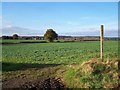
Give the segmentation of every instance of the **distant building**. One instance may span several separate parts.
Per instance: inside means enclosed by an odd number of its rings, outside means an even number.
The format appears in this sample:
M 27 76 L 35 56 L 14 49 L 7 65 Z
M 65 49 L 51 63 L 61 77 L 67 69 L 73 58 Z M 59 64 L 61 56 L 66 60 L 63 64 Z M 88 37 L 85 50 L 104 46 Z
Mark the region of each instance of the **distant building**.
M 18 39 L 25 40 L 44 40 L 44 37 L 42 36 L 20 36 L 20 38 Z
M 76 36 L 78 37 L 72 36 L 74 37 L 70 36 L 59 36 L 58 39 L 61 40 L 71 40 L 80 41 L 84 41 L 89 40 L 87 41 L 92 40 L 99 40 L 101 38 L 98 36 Z

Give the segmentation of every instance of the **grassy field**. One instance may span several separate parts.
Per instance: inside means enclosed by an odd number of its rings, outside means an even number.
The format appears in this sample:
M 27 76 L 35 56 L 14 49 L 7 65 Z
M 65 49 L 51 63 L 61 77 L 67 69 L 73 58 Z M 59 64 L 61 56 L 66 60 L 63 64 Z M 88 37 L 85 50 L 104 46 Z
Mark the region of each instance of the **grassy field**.
M 0 43 L 6 43 L 4 44 L 8 43 L 6 44 L 15 43 L 47 43 L 49 41 L 43 40 L 0 40 Z M 75 42 L 73 41 L 67 40 L 69 41 L 65 40 L 54 40 L 54 42 L 64 43 L 67 42 Z
M 6 44 L 15 43 L 40 43 L 44 42 L 44 43 L 48 41 L 42 40 L 0 40 L 0 43 L 6 43 L 4 44 L 8 43 Z
M 87 80 L 89 76 L 88 76 L 81 74 L 83 76 L 79 76 L 79 73 L 82 71 L 79 71 L 80 69 L 79 65 L 86 61 L 93 60 L 91 59 L 99 60 L 100 54 L 99 45 L 99 41 L 80 41 L 82 42 L 78 42 L 54 43 L 37 43 L 31 44 L 33 43 L 27 44 L 7 44 L 2 46 L 2 53 L 3 73 L 3 80 L 7 80 L 12 79 L 16 76 L 16 77 L 20 74 L 18 73 L 24 73 L 26 77 L 40 77 L 44 75 L 59 77 L 64 81 L 67 86 L 67 87 L 76 88 L 83 88 L 87 87 L 94 88 L 101 88 L 104 83 L 101 82 L 101 80 L 96 81 L 88 83 L 86 81 Z M 118 56 L 118 42 L 116 41 L 105 41 L 104 44 L 104 60 L 107 61 L 107 60 L 112 61 L 116 61 Z M 108 78 L 109 83 L 110 82 L 113 81 L 114 84 L 117 82 L 114 80 L 109 79 L 108 76 L 105 77 Z M 97 78 L 104 77 L 97 75 L 99 76 L 95 76 L 94 81 Z M 7 41 L 2 41 L 5 42 L 9 42 Z M 13 41 L 8 41 L 11 42 L 15 42 Z M 20 75 L 20 77 L 22 77 L 21 74 Z M 104 67 L 99 67 L 101 68 L 105 67 L 103 66 Z M 103 76 L 108 75 L 106 74 Z M 117 70 L 117 68 L 114 69 Z M 33 74 L 36 73 L 36 75 Z M 45 73 L 47 74 L 42 74 Z M 99 81 L 100 83 L 97 82 Z M 34 70 L 35 68 L 35 72 Z M 29 72 L 29 76 L 28 74 Z

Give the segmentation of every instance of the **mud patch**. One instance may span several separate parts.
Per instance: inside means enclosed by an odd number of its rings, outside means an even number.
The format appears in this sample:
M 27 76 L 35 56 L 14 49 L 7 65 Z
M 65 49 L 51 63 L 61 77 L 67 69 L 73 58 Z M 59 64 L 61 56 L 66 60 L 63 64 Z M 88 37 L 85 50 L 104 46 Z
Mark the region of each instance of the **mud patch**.
M 41 81 L 41 79 L 39 82 L 39 80 L 35 82 L 30 83 L 32 82 L 26 83 L 22 86 L 21 87 L 22 89 L 29 90 L 42 90 L 40 89 L 50 90 L 54 89 L 59 90 L 68 90 L 65 86 L 60 79 L 50 78 L 46 78 L 48 79 L 45 79 Z

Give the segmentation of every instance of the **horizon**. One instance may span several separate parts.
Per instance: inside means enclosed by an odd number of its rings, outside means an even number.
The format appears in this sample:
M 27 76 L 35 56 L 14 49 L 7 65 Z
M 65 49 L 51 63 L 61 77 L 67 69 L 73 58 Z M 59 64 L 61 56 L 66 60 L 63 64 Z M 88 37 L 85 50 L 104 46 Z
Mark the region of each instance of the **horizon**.
M 91 37 L 100 37 L 100 35 L 92 35 L 94 36 L 90 35 L 59 35 L 58 33 L 58 36 L 65 36 L 78 37 L 88 37 L 86 36 Z M 45 36 L 43 35 L 19 35 L 18 33 L 19 36 L 24 36 L 22 37 L 27 36 L 29 37 L 32 36 L 30 37 L 35 36 Z M 17 33 L 14 33 L 10 35 L 0 35 L 0 37 L 5 36 L 13 36 L 13 34 L 17 34 Z M 120 38 L 118 36 L 105 36 L 103 37 L 108 37 L 113 38 L 111 37 Z
M 116 2 L 75 2 L 77 3 L 69 2 L 3 2 L 2 5 L 2 14 L 0 18 L 2 21 L 2 36 L 5 35 L 9 36 L 10 35 L 14 35 L 12 34 L 16 33 L 21 36 L 37 36 L 44 35 L 45 31 L 50 28 L 51 28 L 55 31 L 60 35 L 67 36 L 99 36 L 100 32 L 100 25 L 103 24 L 105 28 L 105 37 L 118 37 L 118 3 Z

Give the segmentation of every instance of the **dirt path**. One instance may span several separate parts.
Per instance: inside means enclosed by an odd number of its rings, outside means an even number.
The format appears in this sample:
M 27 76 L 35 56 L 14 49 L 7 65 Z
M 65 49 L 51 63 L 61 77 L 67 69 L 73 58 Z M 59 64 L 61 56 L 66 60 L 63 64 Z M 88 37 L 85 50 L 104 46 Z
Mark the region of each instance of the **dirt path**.
M 3 89 L 4 90 L 7 88 L 8 89 L 16 88 L 23 89 L 32 90 L 30 89 L 39 90 L 41 88 L 49 88 L 49 89 L 50 90 L 50 88 L 54 88 L 58 89 L 59 90 L 64 90 L 62 89 L 66 87 L 65 86 L 62 82 L 60 78 L 59 79 L 55 77 L 55 73 L 61 68 L 58 66 L 56 67 L 51 67 L 39 69 L 37 68 L 33 68 L 25 70 L 14 71 L 10 72 L 3 73 L 3 81 L 2 85 Z
M 33 78 L 29 79 L 25 78 L 21 79 L 23 78 L 18 78 L 6 81 L 3 82 L 3 90 L 6 89 L 11 89 L 16 88 L 23 89 L 32 90 L 30 89 L 39 90 L 41 87 L 42 89 L 45 88 L 51 90 L 49 89 L 54 88 L 61 90 L 65 89 L 65 84 L 64 86 L 60 79 L 50 78 L 46 78 L 48 77 L 44 78 L 46 77 L 42 78 L 44 77 L 37 79 L 31 79 Z

